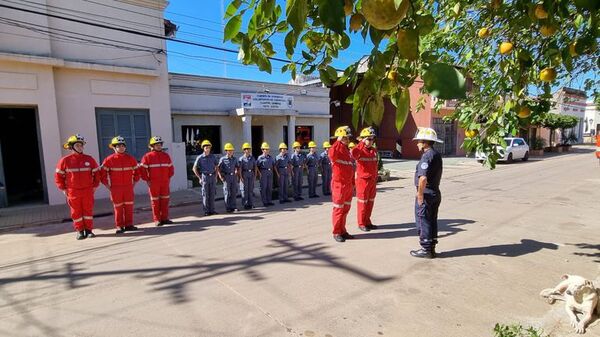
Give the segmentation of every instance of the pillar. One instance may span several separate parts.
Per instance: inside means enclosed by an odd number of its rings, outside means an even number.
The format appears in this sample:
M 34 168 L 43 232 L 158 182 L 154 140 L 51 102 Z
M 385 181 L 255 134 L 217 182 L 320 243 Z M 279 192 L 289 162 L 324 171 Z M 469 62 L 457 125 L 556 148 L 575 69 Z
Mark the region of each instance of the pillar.
M 288 146 L 291 150 L 294 140 L 295 142 L 295 134 L 296 120 L 296 116 L 289 116 L 287 117 L 288 125 L 288 132 L 287 136 L 288 140 Z

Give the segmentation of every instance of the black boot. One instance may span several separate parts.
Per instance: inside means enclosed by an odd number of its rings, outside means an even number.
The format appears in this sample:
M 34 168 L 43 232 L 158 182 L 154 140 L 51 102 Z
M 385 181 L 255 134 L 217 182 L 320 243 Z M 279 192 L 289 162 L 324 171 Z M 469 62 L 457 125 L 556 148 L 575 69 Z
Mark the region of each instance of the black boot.
M 344 235 L 334 234 L 333 237 L 335 241 L 340 242 L 345 242 L 346 239 L 342 236 Z
M 345 238 L 344 239 L 350 240 L 355 238 L 355 237 L 347 232 L 346 232 L 341 235 Z
M 85 230 L 81 231 L 79 231 L 77 236 L 76 239 L 78 240 L 82 240 L 86 238 L 87 237 L 85 233 Z
M 414 250 L 410 251 L 410 255 L 414 257 L 421 258 L 431 259 L 435 258 L 435 252 L 433 251 L 426 250 L 422 248 L 418 250 Z
M 174 222 L 172 220 L 169 219 L 161 221 L 163 224 L 173 224 Z
M 124 227 L 118 227 L 118 228 L 115 232 L 115 234 L 122 234 L 126 232 L 126 228 Z
M 373 230 L 377 229 L 377 226 L 372 224 L 370 224 L 366 226 L 368 229 Z
M 127 226 L 125 226 L 124 230 L 127 231 L 134 231 L 138 230 L 138 227 L 131 225 Z
M 91 238 L 95 238 L 96 235 L 91 231 L 93 230 L 85 230 L 85 236 Z

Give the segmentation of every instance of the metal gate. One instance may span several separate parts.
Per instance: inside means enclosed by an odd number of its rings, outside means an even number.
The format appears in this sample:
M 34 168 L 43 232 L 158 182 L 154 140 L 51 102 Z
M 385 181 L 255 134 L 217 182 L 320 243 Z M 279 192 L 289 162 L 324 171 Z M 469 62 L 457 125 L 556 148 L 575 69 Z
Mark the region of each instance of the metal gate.
M 435 147 L 442 155 L 456 155 L 456 143 L 457 133 L 456 126 L 454 122 L 446 122 L 441 118 L 433 118 L 433 128 L 436 132 L 439 139 L 443 140 L 445 142 L 442 144 L 436 144 Z

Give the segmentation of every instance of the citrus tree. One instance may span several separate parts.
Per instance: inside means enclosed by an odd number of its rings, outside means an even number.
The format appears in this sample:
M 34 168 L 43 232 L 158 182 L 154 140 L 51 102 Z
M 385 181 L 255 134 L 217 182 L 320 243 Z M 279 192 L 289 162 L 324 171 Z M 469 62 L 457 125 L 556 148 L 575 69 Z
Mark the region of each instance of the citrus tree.
M 437 98 L 437 108 L 444 100 L 457 99 L 459 104 L 449 119 L 457 121 L 468 132 L 463 147 L 470 152 L 478 150 L 489 154 L 488 162 L 493 168 L 496 158 L 494 144 L 500 144 L 505 136 L 516 135 L 519 129 L 549 112 L 552 86 L 598 72 L 599 60 L 597 47 L 599 32 L 600 0 L 484 0 L 286 0 L 233 0 L 227 8 L 224 39 L 239 45 L 239 59 L 245 64 L 255 64 L 263 71 L 272 72 L 271 58 L 276 54 L 271 40 L 275 34 L 283 34 L 288 62 L 282 69 L 294 78 L 298 75 L 318 72 L 325 85 L 351 84 L 354 93 L 347 100 L 353 107 L 352 119 L 355 127 L 360 123 L 378 125 L 383 120 L 383 98 L 389 98 L 396 108 L 396 127 L 400 132 L 412 107 L 408 90 L 418 77 L 424 81 L 423 91 Z M 337 69 L 331 64 L 352 44 L 352 34 L 359 34 L 362 39 L 371 41 L 374 46 L 368 55 L 357 60 L 344 69 Z M 600 82 L 596 77 L 586 80 L 586 90 L 594 89 L 596 96 Z M 467 93 L 465 77 L 472 79 L 475 88 Z M 417 109 L 422 108 L 422 102 L 416 102 Z

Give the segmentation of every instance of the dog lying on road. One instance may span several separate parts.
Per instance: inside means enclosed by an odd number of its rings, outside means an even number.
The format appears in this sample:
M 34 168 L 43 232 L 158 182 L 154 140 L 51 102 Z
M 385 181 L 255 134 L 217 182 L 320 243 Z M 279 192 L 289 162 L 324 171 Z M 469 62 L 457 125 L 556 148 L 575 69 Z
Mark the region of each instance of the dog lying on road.
M 600 290 L 595 287 L 592 281 L 586 279 L 580 276 L 574 275 L 568 275 L 566 274 L 562 276 L 562 281 L 555 287 L 542 290 L 540 295 L 546 299 L 548 303 L 552 304 L 557 300 L 565 301 L 565 309 L 570 319 L 571 325 L 577 333 L 583 334 L 587 325 L 591 320 L 595 310 L 600 317 L 600 305 L 598 305 Z M 577 317 L 576 313 L 582 313 L 581 319 Z

